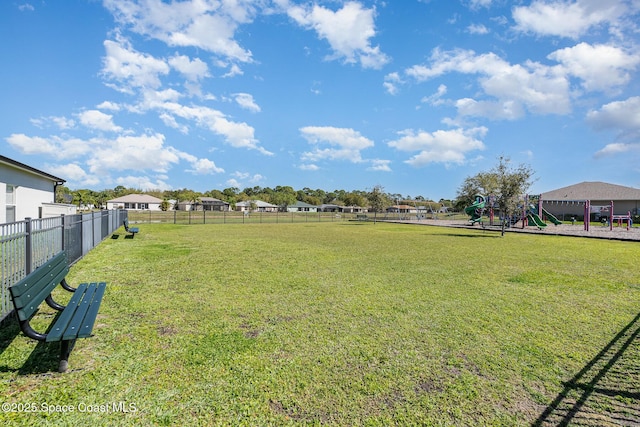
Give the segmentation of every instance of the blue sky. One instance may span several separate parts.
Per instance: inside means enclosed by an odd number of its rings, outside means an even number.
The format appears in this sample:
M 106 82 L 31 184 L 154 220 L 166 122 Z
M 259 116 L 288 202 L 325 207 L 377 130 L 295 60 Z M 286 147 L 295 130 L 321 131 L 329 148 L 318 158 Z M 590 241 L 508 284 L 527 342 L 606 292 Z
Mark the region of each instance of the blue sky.
M 452 198 L 465 178 L 495 166 L 498 156 L 508 156 L 514 165 L 526 163 L 536 172 L 532 194 L 584 181 L 601 181 L 640 188 L 640 0 L 404 0 L 400 1 L 178 0 L 8 0 L 0 3 L 0 94 L 0 153 L 65 179 L 70 188 L 108 189 L 121 185 L 145 190 L 188 188 L 203 192 L 212 189 L 289 186 L 294 188 L 368 190 L 379 184 L 388 192 L 435 199 Z

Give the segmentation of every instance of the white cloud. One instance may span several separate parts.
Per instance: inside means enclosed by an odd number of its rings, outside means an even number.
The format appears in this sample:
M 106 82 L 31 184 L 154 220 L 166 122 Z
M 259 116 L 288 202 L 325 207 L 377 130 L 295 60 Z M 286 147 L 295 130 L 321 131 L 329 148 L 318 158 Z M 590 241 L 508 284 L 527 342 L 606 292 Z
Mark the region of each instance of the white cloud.
M 115 184 L 123 186 L 129 188 L 137 188 L 143 190 L 170 190 L 171 186 L 160 177 L 153 178 L 146 176 L 133 176 L 128 176 L 119 177 L 115 180 Z
M 230 186 L 230 187 L 239 188 L 241 187 L 241 183 L 237 180 L 232 178 L 228 180 L 227 179 L 226 184 Z
M 98 185 L 101 181 L 99 176 L 89 174 L 77 163 L 70 163 L 66 164 L 46 165 L 47 170 L 55 170 L 57 175 L 65 178 L 67 186 L 84 187 L 90 187 Z
M 302 157 L 303 161 L 308 161 L 313 162 L 324 159 L 335 160 L 345 160 L 357 163 L 362 161 L 361 151 L 367 148 L 374 146 L 373 142 L 356 131 L 352 129 L 345 128 L 309 126 L 300 129 L 302 136 L 311 144 L 317 145 L 324 144 L 328 144 L 331 148 L 317 148 L 313 151 L 303 153 Z
M 214 162 L 208 159 L 201 158 L 203 159 L 197 159 L 191 163 L 191 169 L 185 170 L 194 174 L 195 175 L 207 175 L 217 173 L 223 173 L 224 169 L 217 167 Z
M 34 119 L 30 119 L 30 122 L 35 126 L 39 128 L 46 128 L 51 123 L 58 128 L 62 130 L 66 130 L 74 128 L 76 123 L 73 119 L 69 119 L 63 116 L 50 116 Z
M 109 86 L 121 92 L 130 94 L 134 93 L 134 89 L 143 88 L 150 88 L 155 89 L 161 87 L 161 82 L 159 76 L 168 74 L 170 70 L 169 65 L 163 60 L 155 58 L 152 55 L 138 52 L 131 47 L 129 42 L 119 37 L 117 41 L 107 40 L 104 43 L 106 54 L 103 60 L 102 76 L 109 82 Z
M 467 32 L 474 35 L 485 35 L 489 33 L 490 31 L 485 25 L 481 24 L 472 24 L 467 27 Z
M 596 90 L 603 91 L 628 83 L 631 78 L 630 72 L 635 70 L 640 62 L 640 55 L 627 53 L 622 49 L 614 46 L 604 45 L 592 45 L 582 42 L 575 46 L 561 49 L 552 53 L 547 57 L 561 63 L 568 73 L 581 79 L 583 88 L 592 92 Z
M 298 168 L 302 170 L 309 171 L 316 171 L 320 170 L 319 166 L 318 166 L 314 164 L 300 164 Z
M 198 58 L 191 60 L 187 55 L 176 55 L 169 59 L 169 65 L 184 75 L 188 80 L 193 82 L 210 76 L 207 64 Z
M 91 172 L 101 175 L 107 175 L 110 170 L 152 170 L 158 172 L 166 172 L 172 164 L 178 163 L 180 159 L 178 150 L 164 145 L 165 136 L 157 133 L 148 135 L 141 135 L 119 136 L 105 145 L 95 148 L 91 157 L 87 162 Z
M 592 110 L 587 115 L 587 120 L 595 129 L 619 129 L 623 131 L 633 131 L 640 130 L 640 96 L 635 96 L 622 101 L 617 101 L 606 104 L 600 110 L 596 111 Z
M 384 77 L 384 81 L 383 86 L 385 88 L 386 92 L 392 95 L 396 95 L 399 91 L 399 85 L 403 83 L 403 82 L 398 72 L 393 72 L 388 74 Z
M 567 37 L 575 39 L 584 34 L 592 27 L 609 23 L 615 25 L 616 21 L 627 12 L 628 8 L 623 0 L 579 0 L 575 1 L 565 0 L 535 0 L 528 6 L 518 6 L 513 8 L 513 17 L 516 22 L 515 30 L 542 35 Z
M 84 140 L 77 138 L 65 138 L 54 136 L 48 138 L 40 137 L 33 137 L 22 134 L 13 134 L 5 139 L 13 148 L 25 154 L 34 155 L 43 154 L 58 159 L 68 159 L 77 158 L 92 152 L 93 148 L 101 144 L 103 140 L 99 139 Z
M 375 35 L 375 9 L 365 9 L 359 2 L 347 1 L 340 10 L 334 11 L 315 4 L 311 6 L 293 6 L 288 9 L 288 15 L 301 26 L 315 30 L 320 38 L 328 41 L 334 53 L 327 58 L 331 60 L 341 58 L 347 63 L 360 63 L 363 68 L 369 68 L 378 69 L 390 61 L 386 54 L 381 52 L 379 46 L 372 46 L 370 41 Z
M 58 147 L 54 142 L 46 138 L 38 137 L 30 137 L 21 133 L 19 134 L 13 134 L 6 138 L 6 141 L 15 149 L 24 154 L 32 155 L 35 154 L 44 154 L 55 155 Z
M 252 95 L 247 93 L 238 93 L 233 95 L 237 104 L 243 108 L 253 112 L 260 112 L 261 110 L 260 106 L 256 103 Z
M 32 12 L 36 9 L 29 3 L 25 3 L 23 4 L 18 5 L 18 9 L 23 12 L 26 11 Z
M 112 132 L 118 132 L 123 129 L 119 126 L 115 125 L 113 122 L 113 116 L 108 114 L 103 113 L 97 110 L 87 110 L 77 114 L 78 119 L 82 125 L 88 128 L 96 130 Z
M 246 62 L 252 61 L 251 52 L 241 47 L 234 38 L 238 25 L 251 22 L 255 13 L 255 2 L 250 0 L 230 0 L 219 2 L 196 0 L 177 1 L 169 3 L 159 0 L 147 0 L 143 2 L 136 2 L 129 0 L 105 0 L 104 4 L 113 14 L 118 22 L 131 28 L 134 32 L 160 40 L 171 46 L 195 47 L 235 61 Z
M 432 53 L 430 66 L 416 65 L 405 70 L 406 75 L 422 82 L 452 72 L 479 75 L 478 81 L 485 94 L 493 98 L 488 101 L 477 101 L 469 98 L 458 101 L 459 113 L 487 117 L 495 119 L 512 119 L 520 117 L 527 110 L 536 114 L 567 114 L 570 110 L 570 96 L 569 83 L 563 68 L 546 66 L 536 62 L 528 61 L 523 64 L 510 64 L 493 53 L 479 55 L 470 50 L 442 51 L 436 48 Z M 473 103 L 473 108 L 467 108 Z
M 440 84 L 435 94 L 421 98 L 421 103 L 427 103 L 435 106 L 440 105 L 445 102 L 441 99 L 447 92 L 447 86 L 443 84 Z
M 485 7 L 487 8 L 491 6 L 493 0 L 470 0 L 470 5 L 472 9 L 476 9 L 481 7 Z
M 261 146 L 254 135 L 254 128 L 243 122 L 235 122 L 228 120 L 222 112 L 203 106 L 186 106 L 173 102 L 164 102 L 166 103 L 151 104 L 147 108 L 153 108 L 164 112 L 163 119 L 166 123 L 175 127 L 180 126 L 174 117 L 177 117 L 188 120 L 194 121 L 200 126 L 207 128 L 217 134 L 223 136 L 227 143 L 236 148 L 244 148 L 256 150 L 266 155 L 273 155 L 273 153 L 268 151 Z
M 371 161 L 370 159 L 371 165 L 367 170 L 375 171 L 390 172 L 392 171 L 389 165 L 390 165 L 391 161 L 390 160 L 376 159 L 372 159 Z
M 609 143 L 602 149 L 596 152 L 595 155 L 596 158 L 615 155 L 625 153 L 640 153 L 640 143 Z
M 597 111 L 592 110 L 587 115 L 587 122 L 593 127 L 598 130 L 604 130 L 611 129 L 617 132 L 616 142 L 608 144 L 602 149 L 596 152 L 596 157 L 600 157 L 628 152 L 640 152 L 640 134 L 640 97 L 636 96 L 625 100 L 612 102 L 603 106 Z
M 388 143 L 389 146 L 398 150 L 407 152 L 418 151 L 420 152 L 404 162 L 413 166 L 420 167 L 432 163 L 457 164 L 462 164 L 467 161 L 466 157 L 467 153 L 486 148 L 479 138 L 483 138 L 489 129 L 482 127 L 468 129 L 440 130 L 433 132 L 406 130 L 399 133 L 400 138 Z
M 97 109 L 103 110 L 120 111 L 122 107 L 118 104 L 114 102 L 110 101 L 104 101 L 96 106 Z

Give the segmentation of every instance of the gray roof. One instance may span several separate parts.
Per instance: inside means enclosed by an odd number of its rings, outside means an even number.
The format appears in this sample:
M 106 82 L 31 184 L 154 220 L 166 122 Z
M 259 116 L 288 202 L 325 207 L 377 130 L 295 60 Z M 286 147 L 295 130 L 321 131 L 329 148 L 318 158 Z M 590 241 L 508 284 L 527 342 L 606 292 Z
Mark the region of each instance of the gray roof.
M 156 203 L 158 204 L 162 202 L 162 200 L 153 196 L 144 194 L 130 194 L 124 196 L 109 200 L 108 199 L 108 203 Z
M 596 200 L 640 200 L 640 189 L 601 182 L 584 182 L 569 186 L 543 193 L 541 195 L 543 201 L 573 201 Z
M 306 208 L 317 208 L 318 206 L 310 204 L 301 201 L 297 201 L 293 204 L 287 206 L 289 207 Z
M 51 180 L 52 181 L 62 183 L 67 182 L 63 179 L 55 176 L 43 171 L 39 170 L 35 168 L 19 162 L 4 156 L 0 155 L 0 162 L 28 172 L 36 174 Z
M 236 206 L 243 206 L 247 207 L 254 203 L 256 207 L 261 208 L 276 208 L 279 206 L 272 204 L 259 200 L 252 200 L 250 201 L 245 201 L 236 203 Z
M 216 198 L 208 197 L 202 196 L 204 197 L 200 197 L 200 201 L 204 204 L 223 204 L 228 205 L 229 203 Z

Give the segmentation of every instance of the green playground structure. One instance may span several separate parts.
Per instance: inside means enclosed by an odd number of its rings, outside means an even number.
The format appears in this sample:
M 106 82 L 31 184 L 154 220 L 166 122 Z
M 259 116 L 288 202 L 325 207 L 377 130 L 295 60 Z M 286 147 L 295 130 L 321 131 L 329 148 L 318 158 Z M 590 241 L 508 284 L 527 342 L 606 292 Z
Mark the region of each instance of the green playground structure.
M 475 200 L 472 205 L 465 208 L 465 213 L 470 216 L 469 220 L 472 225 L 478 222 L 481 222 L 483 213 L 485 208 L 485 200 L 484 196 L 480 195 L 475 195 Z
M 538 206 L 533 204 L 529 204 L 529 210 L 528 208 L 527 218 L 529 225 L 534 225 L 540 228 L 546 227 L 547 225 L 543 220 L 539 214 L 538 210 Z M 553 215 L 541 207 L 542 216 L 547 218 L 551 222 L 555 225 L 563 223 Z

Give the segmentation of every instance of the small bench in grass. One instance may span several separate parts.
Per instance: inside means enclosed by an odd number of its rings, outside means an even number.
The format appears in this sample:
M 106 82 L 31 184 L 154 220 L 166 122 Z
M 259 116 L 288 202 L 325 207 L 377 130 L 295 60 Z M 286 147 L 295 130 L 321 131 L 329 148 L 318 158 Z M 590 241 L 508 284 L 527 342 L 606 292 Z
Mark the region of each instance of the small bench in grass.
M 139 228 L 137 227 L 129 227 L 129 223 L 127 218 L 123 222 L 124 227 L 126 232 L 130 233 L 130 234 L 133 238 L 135 235 L 135 234 L 139 232 Z
M 356 216 L 356 220 L 359 221 L 368 221 L 368 215 L 364 214 L 357 214 Z
M 77 338 L 84 338 L 92 336 L 92 332 L 95 321 L 106 287 L 106 283 L 82 283 L 76 288 L 69 286 L 65 279 L 69 269 L 66 252 L 62 251 L 29 274 L 19 282 L 9 288 L 21 329 L 25 335 L 38 341 L 49 342 L 61 342 L 61 349 L 59 367 L 59 373 L 67 370 L 69 356 Z M 54 319 L 52 324 L 46 333 L 38 332 L 31 327 L 30 322 L 42 303 L 46 302 L 50 307 L 61 312 Z M 59 285 L 67 291 L 74 293 L 66 306 L 61 305 L 53 300 L 51 293 Z

